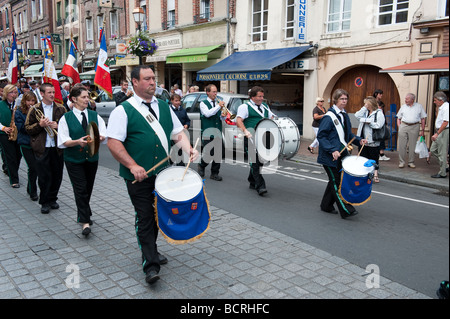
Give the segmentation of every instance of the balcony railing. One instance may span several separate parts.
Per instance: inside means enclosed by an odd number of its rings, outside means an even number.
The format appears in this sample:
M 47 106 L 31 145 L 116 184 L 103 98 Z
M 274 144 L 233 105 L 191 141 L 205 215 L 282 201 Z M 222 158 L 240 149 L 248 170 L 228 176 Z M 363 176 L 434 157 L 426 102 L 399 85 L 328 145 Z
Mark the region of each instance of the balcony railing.
M 162 28 L 163 30 L 167 30 L 170 29 L 175 28 L 175 27 L 177 23 L 177 21 L 175 20 L 169 20 L 162 23 Z
M 210 21 L 210 11 L 208 10 L 206 10 L 205 13 L 202 13 L 193 17 L 194 21 L 194 24 L 196 24 L 208 22 Z

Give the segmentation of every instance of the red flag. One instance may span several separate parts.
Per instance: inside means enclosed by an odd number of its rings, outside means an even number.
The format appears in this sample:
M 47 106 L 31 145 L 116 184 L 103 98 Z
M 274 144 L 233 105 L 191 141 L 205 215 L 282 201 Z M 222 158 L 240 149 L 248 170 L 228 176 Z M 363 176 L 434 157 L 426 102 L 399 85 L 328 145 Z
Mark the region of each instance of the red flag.
M 16 84 L 18 81 L 18 61 L 17 52 L 16 35 L 14 31 L 13 33 L 13 39 L 11 48 L 11 52 L 9 60 L 7 75 L 8 81 L 12 84 Z
M 101 35 L 102 35 L 99 53 L 94 81 L 94 84 L 98 86 L 102 90 L 106 92 L 111 99 L 113 98 L 112 90 L 112 86 L 110 72 L 109 67 L 106 63 L 107 59 L 107 49 L 105 35 L 102 30 Z

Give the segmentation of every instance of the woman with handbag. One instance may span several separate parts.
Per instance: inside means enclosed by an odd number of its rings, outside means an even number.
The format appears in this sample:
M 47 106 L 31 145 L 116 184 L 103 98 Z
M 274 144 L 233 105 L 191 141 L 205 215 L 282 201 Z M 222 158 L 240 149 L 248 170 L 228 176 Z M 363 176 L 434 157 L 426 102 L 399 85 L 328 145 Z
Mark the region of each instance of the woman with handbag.
M 378 103 L 374 97 L 367 97 L 364 101 L 365 105 L 357 112 L 354 114 L 360 123 L 358 128 L 357 135 L 363 138 L 369 140 L 362 150 L 360 155 L 369 159 L 376 161 L 377 167 L 379 166 L 379 151 L 380 141 L 377 141 L 374 137 L 375 130 L 382 129 L 385 124 L 385 118 L 382 111 L 378 107 Z M 374 173 L 374 182 L 379 184 L 378 169 L 376 169 Z

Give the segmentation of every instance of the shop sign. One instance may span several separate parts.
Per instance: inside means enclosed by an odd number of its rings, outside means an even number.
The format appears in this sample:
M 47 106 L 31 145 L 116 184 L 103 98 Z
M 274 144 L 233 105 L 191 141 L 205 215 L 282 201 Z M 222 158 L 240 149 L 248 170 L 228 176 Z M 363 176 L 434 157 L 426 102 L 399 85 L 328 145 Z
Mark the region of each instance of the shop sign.
M 207 62 L 208 60 L 208 55 L 206 54 L 202 55 L 184 56 L 180 56 L 168 57 L 166 61 L 168 63 L 190 63 L 203 62 Z
M 139 57 L 125 57 L 127 58 L 116 59 L 116 66 L 124 66 L 139 65 Z
M 165 51 L 163 50 L 168 50 L 181 49 L 182 47 L 182 39 L 180 35 L 176 35 L 174 36 L 170 36 L 158 38 L 155 38 L 155 41 L 158 47 L 158 50 Z
M 197 74 L 197 81 L 262 81 L 267 80 L 267 81 L 271 79 L 271 71 L 266 71 L 264 72 L 246 72 L 224 73 Z
M 292 60 L 285 63 L 273 69 L 274 74 L 275 73 L 288 72 L 296 72 L 300 73 L 305 71 L 306 70 L 313 70 L 315 69 L 315 65 L 314 60 L 310 59 L 300 59 L 298 60 Z
M 295 26 L 296 34 L 296 43 L 308 43 L 307 38 L 307 17 L 308 7 L 307 0 L 296 0 L 295 11 L 296 9 L 296 28 Z
M 94 61 L 90 60 L 88 61 L 84 61 L 83 64 L 83 68 L 91 68 L 95 66 Z

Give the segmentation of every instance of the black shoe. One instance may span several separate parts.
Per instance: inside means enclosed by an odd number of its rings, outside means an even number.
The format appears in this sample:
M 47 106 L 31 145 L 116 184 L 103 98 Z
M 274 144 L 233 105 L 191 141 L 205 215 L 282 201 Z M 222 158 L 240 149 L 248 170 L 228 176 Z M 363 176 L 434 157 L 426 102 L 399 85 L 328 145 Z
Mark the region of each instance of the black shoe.
M 203 178 L 205 175 L 205 170 L 202 166 L 198 165 L 198 169 L 197 170 L 199 175 Z
M 17 182 L 17 184 L 12 184 L 11 187 L 14 188 L 20 188 L 20 186 Z
M 38 195 L 30 195 L 30 199 L 33 201 L 37 201 L 38 199 Z
M 149 284 L 152 284 L 159 280 L 160 278 L 157 271 L 155 270 L 151 270 L 147 272 L 146 275 L 145 281 Z
M 358 214 L 358 213 L 359 212 L 355 211 L 349 214 L 345 213 L 341 214 L 341 218 L 343 219 L 347 219 L 346 218 L 354 216 Z
M 254 184 L 250 184 L 249 187 L 249 189 L 251 189 L 255 190 L 256 188 Z
M 60 206 L 59 205 L 57 202 L 54 202 L 50 204 L 50 208 L 53 209 L 59 209 Z
M 159 253 L 158 254 L 158 255 L 160 262 L 159 261 L 160 265 L 168 264 L 166 263 L 168 263 L 168 259 L 163 255 Z
M 91 233 L 91 228 L 89 227 L 87 227 L 82 230 L 82 235 L 86 237 Z
M 44 214 L 49 214 L 50 212 L 50 207 L 47 203 L 46 205 L 42 205 L 41 209 L 41 213 Z
M 265 188 L 260 188 L 262 189 L 257 190 L 259 196 L 262 196 L 268 192 Z
M 437 174 L 435 175 L 430 176 L 433 178 L 446 178 L 446 176 L 443 176 L 439 174 Z
M 216 174 L 213 174 L 209 177 L 213 180 L 218 181 L 222 181 L 222 177 Z

